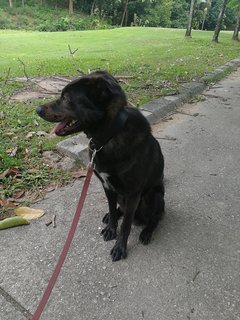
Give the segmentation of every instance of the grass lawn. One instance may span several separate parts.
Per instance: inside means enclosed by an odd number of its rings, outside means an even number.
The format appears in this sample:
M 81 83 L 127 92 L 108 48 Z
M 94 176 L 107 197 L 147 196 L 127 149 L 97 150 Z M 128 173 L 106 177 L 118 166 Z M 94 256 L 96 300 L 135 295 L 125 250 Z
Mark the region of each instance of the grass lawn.
M 11 198 L 17 192 L 34 188 L 41 188 L 53 181 L 62 178 L 61 171 L 49 168 L 43 165 L 42 151 L 53 149 L 56 143 L 56 139 L 47 139 L 41 136 L 34 135 L 33 137 L 26 139 L 27 132 L 48 131 L 50 124 L 38 119 L 34 110 L 41 101 L 32 101 L 27 104 L 23 103 L 9 102 L 9 98 L 13 91 L 22 89 L 22 84 L 9 81 L 5 82 L 6 78 L 13 78 L 19 76 L 24 76 L 23 66 L 18 59 L 24 62 L 29 77 L 37 76 L 56 75 L 74 76 L 78 74 L 68 51 L 68 43 L 73 50 L 78 48 L 75 57 L 77 63 L 81 68 L 85 72 L 99 68 L 107 70 L 115 75 L 135 76 L 131 79 L 127 79 L 123 86 L 131 102 L 136 105 L 164 94 L 175 93 L 179 85 L 194 78 L 199 77 L 234 58 L 240 56 L 240 43 L 232 41 L 230 32 L 221 32 L 219 39 L 219 44 L 212 43 L 212 32 L 193 31 L 191 39 L 184 39 L 184 30 L 153 28 L 120 28 L 116 29 L 91 31 L 47 33 L 0 30 L 0 169 L 0 173 L 10 168 L 17 167 L 20 172 L 2 178 L 1 198 Z M 13 155 L 14 147 L 17 152 Z M 10 67 L 10 76 L 7 75 Z
M 212 42 L 212 32 L 200 31 L 193 31 L 193 39 L 184 39 L 184 30 L 175 29 L 145 28 L 121 28 L 108 30 L 43 33 L 39 32 L 5 31 L 0 31 L 0 76 L 4 77 L 11 67 L 10 77 L 24 76 L 23 67 L 18 58 L 26 64 L 26 71 L 29 76 L 48 75 L 77 75 L 76 69 L 72 62 L 68 49 L 68 43 L 73 50 L 78 48 L 75 57 L 77 63 L 84 72 L 98 68 L 106 69 L 115 75 L 132 75 L 137 77 L 123 86 L 133 104 L 141 103 L 160 95 L 170 92 L 174 92 L 179 83 L 188 81 L 194 77 L 198 77 L 220 65 L 240 55 L 240 43 L 231 40 L 232 32 L 221 32 L 219 45 Z

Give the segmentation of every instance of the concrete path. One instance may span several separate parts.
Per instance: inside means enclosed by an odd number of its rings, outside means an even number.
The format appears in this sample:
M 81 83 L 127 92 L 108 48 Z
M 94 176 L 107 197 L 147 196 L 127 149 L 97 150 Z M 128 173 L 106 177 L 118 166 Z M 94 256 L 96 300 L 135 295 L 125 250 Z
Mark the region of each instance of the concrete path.
M 62 271 L 41 319 L 46 320 L 179 320 L 240 320 L 240 314 L 240 119 L 240 69 L 204 93 L 206 100 L 194 104 L 182 106 L 182 112 L 171 116 L 168 121 L 161 122 L 153 127 L 155 136 L 159 138 L 166 160 L 166 217 L 155 233 L 152 243 L 145 247 L 137 241 L 141 228 L 134 226 L 128 243 L 128 259 L 112 264 L 109 253 L 114 242 L 104 242 L 99 234 L 102 227 L 101 218 L 107 210 L 106 201 L 101 186 L 95 177 L 92 181 L 82 217 L 72 245 Z M 33 222 L 28 226 L 4 230 L 0 234 L 0 320 L 19 320 L 30 319 L 36 308 L 51 275 L 68 232 L 82 186 L 83 181 L 77 181 L 72 185 L 49 193 L 47 198 L 36 206 L 47 210 L 48 214 L 40 220 Z M 45 223 L 53 214 L 57 215 L 57 228 L 46 227 Z

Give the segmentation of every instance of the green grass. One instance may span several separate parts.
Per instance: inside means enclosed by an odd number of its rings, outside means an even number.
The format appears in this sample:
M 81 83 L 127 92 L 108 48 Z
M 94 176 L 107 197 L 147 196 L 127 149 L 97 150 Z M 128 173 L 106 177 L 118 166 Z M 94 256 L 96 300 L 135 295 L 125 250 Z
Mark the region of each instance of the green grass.
M 105 69 L 115 75 L 133 76 L 133 79 L 127 79 L 125 84 L 122 84 L 130 100 L 136 105 L 165 94 L 175 93 L 179 85 L 194 78 L 199 77 L 232 59 L 240 56 L 240 43 L 232 41 L 230 32 L 221 32 L 218 44 L 212 43 L 212 32 L 193 31 L 193 37 L 189 39 L 184 39 L 184 30 L 152 28 L 119 28 L 117 29 L 90 31 L 47 33 L 15 31 L 0 31 L 0 163 L 0 172 L 17 165 L 22 171 L 20 182 L 11 177 L 4 179 L 2 191 L 5 197 L 10 197 L 18 190 L 42 187 L 52 181 L 62 177 L 62 173 L 44 166 L 39 146 L 43 144 L 43 150 L 54 149 L 56 142 L 55 138 L 50 141 L 45 138 L 35 136 L 29 140 L 25 139 L 27 132 L 40 130 L 49 131 L 50 124 L 37 118 L 34 109 L 41 101 L 33 101 L 27 104 L 9 102 L 9 96 L 16 90 L 21 89 L 22 84 L 8 81 L 5 85 L 5 81 L 10 67 L 10 78 L 24 76 L 23 68 L 18 59 L 22 60 L 25 64 L 28 77 L 54 75 L 76 76 L 77 72 L 73 64 L 68 51 L 68 43 L 73 50 L 78 48 L 74 58 L 84 72 L 98 68 Z M 37 178 L 31 173 L 27 174 L 29 168 L 38 168 L 42 178 Z M 15 157 L 9 157 L 9 152 L 14 146 L 18 146 L 18 151 Z M 36 128 L 36 119 L 40 126 Z
M 44 188 L 51 184 L 55 183 L 59 186 L 63 185 L 72 180 L 68 172 L 64 172 L 60 169 L 48 165 L 45 161 L 42 155 L 44 151 L 50 150 L 54 150 L 59 137 L 48 139 L 37 135 L 37 132 L 43 130 L 49 132 L 51 128 L 51 124 L 37 118 L 35 111 L 36 106 L 41 101 L 36 101 L 27 105 L 24 103 L 14 103 L 8 101 L 9 95 L 12 91 L 21 89 L 24 85 L 21 83 L 10 82 L 0 89 L 1 96 L 0 101 L 0 174 L 9 169 L 13 170 L 9 175 L 0 177 L 0 219 L 9 215 L 12 208 L 6 202 L 2 203 L 3 199 L 10 199 L 10 204 L 17 199 L 17 194 L 21 191 L 26 191 L 23 195 L 25 199 L 24 204 L 29 204 L 33 200 L 44 194 Z M 28 132 L 33 132 L 32 137 L 27 137 Z
M 24 76 L 23 69 L 18 57 L 25 63 L 28 76 L 51 75 L 76 75 L 77 73 L 69 54 L 67 45 L 70 45 L 72 49 L 78 48 L 74 58 L 85 73 L 90 69 L 101 68 L 109 71 L 116 75 L 132 75 L 137 77 L 124 88 L 132 97 L 133 102 L 139 101 L 143 102 L 157 95 L 161 94 L 161 90 L 156 90 L 160 81 L 166 80 L 170 81 L 167 91 L 174 90 L 179 83 L 191 80 L 195 76 L 200 76 L 220 65 L 240 55 L 240 44 L 231 40 L 231 32 L 221 32 L 219 45 L 211 42 L 212 32 L 193 31 L 193 39 L 184 39 L 184 30 L 174 29 L 146 28 L 120 28 L 108 30 L 48 33 L 13 31 L 0 31 L 0 68 L 2 76 L 6 75 L 9 67 L 11 67 L 11 77 Z M 151 82 L 147 89 L 143 88 L 147 80 Z

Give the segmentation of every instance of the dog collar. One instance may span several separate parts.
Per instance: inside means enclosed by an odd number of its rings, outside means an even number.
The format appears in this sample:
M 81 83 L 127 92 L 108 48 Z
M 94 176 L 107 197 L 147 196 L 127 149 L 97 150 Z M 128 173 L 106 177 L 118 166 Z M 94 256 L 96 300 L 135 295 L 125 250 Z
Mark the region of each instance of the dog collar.
M 96 135 L 96 137 L 92 137 L 90 138 L 88 148 L 89 146 L 90 151 L 92 151 L 96 150 L 96 152 L 100 151 L 114 136 L 120 132 L 125 125 L 126 122 L 128 118 L 128 113 L 126 109 L 123 109 L 123 110 L 119 112 L 115 121 L 102 132 L 104 133 Z

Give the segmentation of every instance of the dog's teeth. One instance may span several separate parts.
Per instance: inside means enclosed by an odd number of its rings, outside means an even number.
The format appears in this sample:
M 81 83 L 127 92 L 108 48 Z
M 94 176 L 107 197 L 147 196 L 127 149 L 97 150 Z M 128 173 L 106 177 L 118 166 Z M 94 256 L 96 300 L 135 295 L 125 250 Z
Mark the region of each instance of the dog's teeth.
M 69 124 L 69 126 L 73 126 L 77 121 L 78 120 L 72 120 Z
M 77 120 L 73 120 L 67 124 L 66 127 L 67 128 L 68 128 L 76 124 Z

